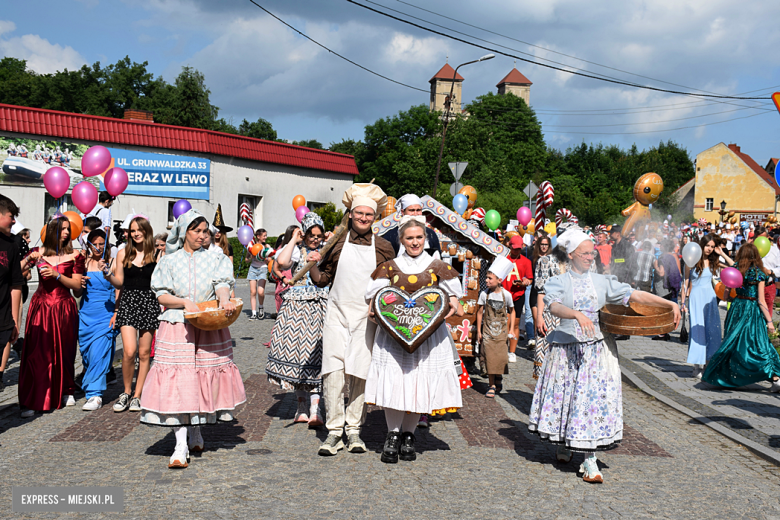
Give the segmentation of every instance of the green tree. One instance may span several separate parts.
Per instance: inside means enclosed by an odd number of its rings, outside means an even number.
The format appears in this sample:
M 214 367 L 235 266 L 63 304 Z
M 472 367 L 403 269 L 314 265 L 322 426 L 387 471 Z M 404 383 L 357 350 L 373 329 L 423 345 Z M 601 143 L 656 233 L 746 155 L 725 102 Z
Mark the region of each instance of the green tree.
M 218 108 L 210 103 L 210 91 L 205 84 L 204 74 L 191 67 L 185 65 L 175 82 L 175 87 L 169 107 L 161 107 L 163 112 L 160 116 L 160 122 L 174 125 L 206 129 L 211 129 L 217 119 Z
M 324 150 L 323 144 L 315 139 L 307 139 L 309 140 L 293 141 L 291 144 L 315 149 Z
M 258 118 L 257 122 L 250 122 L 245 119 L 243 120 L 238 129 L 238 134 L 249 137 L 273 141 L 277 140 L 277 133 L 270 122 L 262 118 Z
M 344 211 L 336 208 L 335 203 L 329 202 L 323 206 L 314 210 L 323 220 L 325 231 L 331 231 L 340 224 L 344 215 Z

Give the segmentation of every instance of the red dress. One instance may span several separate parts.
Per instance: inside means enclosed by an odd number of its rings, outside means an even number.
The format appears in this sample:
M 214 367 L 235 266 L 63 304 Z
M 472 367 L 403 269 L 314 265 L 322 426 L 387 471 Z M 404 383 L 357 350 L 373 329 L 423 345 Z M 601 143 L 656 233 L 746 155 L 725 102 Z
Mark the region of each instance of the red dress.
M 77 348 L 78 328 L 78 311 L 75 299 L 67 288 L 54 278 L 42 278 L 39 270 L 39 285 L 30 302 L 25 329 L 25 342 L 23 350 L 19 375 L 18 394 L 20 406 L 37 411 L 46 411 L 62 408 L 62 399 L 64 395 L 73 395 L 76 388 L 74 380 L 74 365 Z M 74 274 L 83 274 L 85 270 L 83 256 L 77 255 L 75 259 L 67 261 L 51 268 L 65 276 L 70 277 Z

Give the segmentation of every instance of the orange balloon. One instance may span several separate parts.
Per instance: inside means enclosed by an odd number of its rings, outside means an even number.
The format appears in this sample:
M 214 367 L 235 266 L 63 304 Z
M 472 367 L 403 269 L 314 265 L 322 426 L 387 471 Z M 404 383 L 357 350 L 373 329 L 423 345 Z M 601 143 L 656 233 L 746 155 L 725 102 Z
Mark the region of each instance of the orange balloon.
M 306 205 L 306 199 L 301 195 L 297 195 L 293 198 L 292 203 L 293 209 L 296 210 L 300 207 Z
M 718 282 L 715 287 L 715 291 L 717 296 L 719 300 L 726 301 L 726 292 L 728 289 L 722 282 Z M 736 289 L 731 289 L 729 293 L 729 300 L 736 298 L 737 294 Z
M 397 199 L 391 196 L 387 196 L 387 204 L 382 214 L 382 219 L 389 216 L 396 212 L 396 208 L 395 207 L 397 203 Z
M 250 253 L 254 256 L 258 255 L 262 250 L 264 246 L 260 243 L 256 243 L 252 245 L 250 249 Z
M 70 220 L 71 236 L 71 240 L 76 240 L 81 235 L 83 228 L 83 221 L 79 215 L 79 214 L 73 211 L 67 211 L 62 214 Z
M 48 225 L 44 225 L 41 230 L 40 236 L 41 240 L 41 244 L 43 244 L 45 241 L 45 237 L 47 226 Z
M 465 195 L 468 199 L 468 208 L 472 208 L 474 205 L 477 198 L 477 193 L 476 189 L 469 185 L 467 185 L 459 190 L 459 194 Z

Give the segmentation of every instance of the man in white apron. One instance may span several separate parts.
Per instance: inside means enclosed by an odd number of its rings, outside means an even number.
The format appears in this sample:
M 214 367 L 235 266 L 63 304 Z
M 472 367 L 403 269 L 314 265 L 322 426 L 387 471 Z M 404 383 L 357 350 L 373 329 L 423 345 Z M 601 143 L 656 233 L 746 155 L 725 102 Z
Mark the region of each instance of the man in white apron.
M 365 294 L 376 266 L 395 257 L 392 246 L 384 239 L 373 235 L 371 225 L 384 209 L 387 202 L 386 194 L 374 184 L 355 184 L 345 193 L 342 201 L 350 213 L 350 228 L 339 240 L 324 260 L 315 251 L 308 256 L 308 260 L 321 263 L 310 271 L 312 280 L 317 285 L 323 287 L 331 284 L 323 333 L 323 350 L 322 375 L 328 437 L 319 449 L 319 455 L 334 455 L 345 446 L 342 439 L 346 429 L 348 451 L 361 454 L 367 450 L 359 435 L 365 416 L 364 386 L 371 360 L 371 353 L 376 325 L 368 321 L 368 303 L 365 299 Z M 342 394 L 346 384 L 348 396 L 346 408 Z

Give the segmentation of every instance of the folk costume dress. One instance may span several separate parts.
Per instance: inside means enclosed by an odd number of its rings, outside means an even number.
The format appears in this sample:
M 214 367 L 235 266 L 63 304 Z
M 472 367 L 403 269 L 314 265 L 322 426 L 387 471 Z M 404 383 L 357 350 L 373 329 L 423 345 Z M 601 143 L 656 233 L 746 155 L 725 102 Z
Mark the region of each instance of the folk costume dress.
M 199 330 L 185 320 L 182 309 L 166 309 L 160 317 L 160 326 L 157 331 L 155 361 L 146 378 L 141 399 L 141 422 L 152 425 L 169 426 L 194 426 L 232 420 L 232 411 L 240 404 L 246 401 L 245 389 L 238 369 L 234 363 L 231 336 L 228 328 L 212 331 Z M 216 299 L 216 290 L 223 287 L 232 288 L 235 282 L 232 262 L 221 250 L 210 251 L 202 248 L 189 254 L 183 248 L 167 254 L 158 263 L 151 280 L 151 287 L 157 297 L 168 294 L 198 303 Z
M 81 386 L 85 393 L 87 399 L 96 396 L 102 396 L 107 384 L 106 375 L 112 362 L 116 344 L 116 338 L 119 331 L 110 325 L 115 308 L 115 299 L 116 289 L 106 280 L 101 271 L 88 271 L 89 279 L 84 290 L 79 315 L 79 325 L 78 340 L 84 368 L 84 373 Z
M 734 388 L 765 380 L 771 380 L 773 376 L 780 376 L 780 357 L 768 338 L 766 322 L 756 299 L 764 296 L 758 293 L 758 283 L 767 281 L 768 277 L 765 273 L 755 267 L 751 267 L 744 277 L 743 286 L 737 289 L 737 297 L 732 302 L 725 321 L 725 335 L 720 347 L 710 359 L 702 378 L 705 382 L 722 387 Z
M 453 353 L 446 324 L 443 324 L 411 354 L 406 351 L 381 327 L 377 327 L 370 367 L 366 381 L 365 402 L 389 409 L 433 415 L 453 412 L 462 406 L 460 382 L 453 359 Z M 416 257 L 411 257 L 404 251 L 395 259 L 380 265 L 372 275 L 372 280 L 365 295 L 367 300 L 372 299 L 380 289 L 393 285 L 410 294 L 424 287 L 438 286 L 449 296 L 462 297 L 462 285 L 457 277 L 458 273 L 445 263 L 434 259 L 426 251 Z
M 705 365 L 721 346 L 721 322 L 717 298 L 712 283 L 713 275 L 710 267 L 705 267 L 700 274 L 694 269 L 690 269 L 691 290 L 688 305 L 690 320 L 690 330 L 687 363 L 699 365 Z
M 540 336 L 537 338 L 534 352 L 534 358 L 533 379 L 539 379 L 545 357 L 550 348 L 548 339 L 560 322 L 560 319 L 551 314 L 547 305 L 544 306 L 543 317 L 544 323 L 547 329 L 547 336 Z M 538 258 L 537 264 L 534 275 L 534 284 L 537 294 L 546 292 L 544 288 L 548 280 L 565 272 L 566 267 L 560 263 L 554 255 L 550 254 Z
M 581 312 L 593 322 L 595 330 L 594 337 L 587 337 L 576 320 L 561 320 L 559 326 L 546 338 L 551 349 L 543 361 L 542 372 L 536 385 L 529 417 L 529 430 L 537 434 L 543 439 L 555 444 L 562 444 L 572 451 L 591 452 L 612 449 L 623 439 L 623 416 L 621 374 L 614 340 L 606 341 L 599 327 L 599 311 L 606 304 L 621 304 L 627 306 L 633 290 L 629 285 L 618 282 L 617 277 L 588 272 L 580 274 L 571 271 L 549 279 L 545 286 L 545 306 L 557 303 Z
M 284 301 L 273 329 L 266 369 L 269 381 L 280 386 L 286 390 L 300 390 L 320 392 L 322 381 L 321 375 L 322 365 L 322 332 L 327 308 L 329 288 L 314 286 L 308 272 L 300 281 L 281 294 Z M 305 268 L 307 255 L 311 251 L 305 246 L 296 246 L 291 243 L 289 247 L 295 247 L 292 257 L 291 277 Z
M 20 406 L 37 411 L 49 411 L 63 407 L 62 396 L 74 394 L 76 387 L 74 380 L 74 366 L 77 346 L 78 326 L 78 308 L 70 290 L 54 277 L 44 278 L 39 274 L 39 286 L 29 304 L 25 329 L 25 342 L 20 366 L 18 396 Z M 54 271 L 68 277 L 85 272 L 84 259 L 80 254 L 75 254 L 71 259 L 52 266 L 42 258 L 39 265 L 44 264 L 49 265 Z

